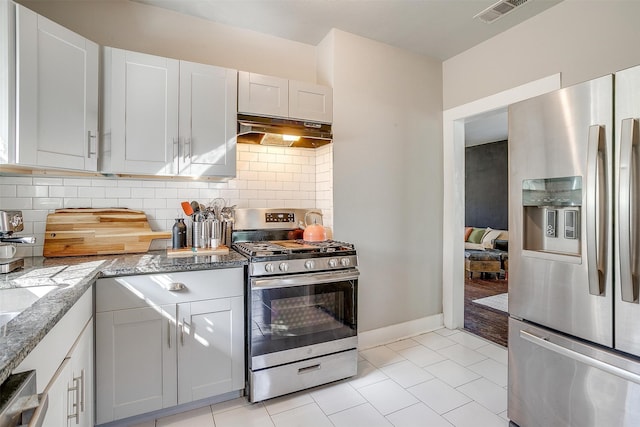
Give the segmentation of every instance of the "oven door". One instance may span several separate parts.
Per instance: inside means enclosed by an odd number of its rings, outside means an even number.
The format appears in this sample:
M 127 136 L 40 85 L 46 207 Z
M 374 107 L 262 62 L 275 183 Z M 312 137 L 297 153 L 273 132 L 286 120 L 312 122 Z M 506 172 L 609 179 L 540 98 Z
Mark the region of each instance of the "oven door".
M 318 356 L 356 348 L 357 344 L 357 285 L 359 273 L 355 268 L 346 270 L 251 279 L 251 297 L 248 313 L 249 359 L 250 369 L 255 370 Z

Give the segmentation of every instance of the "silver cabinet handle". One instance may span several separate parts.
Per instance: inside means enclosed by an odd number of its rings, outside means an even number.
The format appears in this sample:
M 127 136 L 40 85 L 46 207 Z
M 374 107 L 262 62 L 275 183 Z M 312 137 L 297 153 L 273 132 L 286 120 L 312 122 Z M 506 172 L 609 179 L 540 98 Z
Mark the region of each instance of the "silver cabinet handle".
M 186 165 L 186 163 L 191 157 L 191 149 L 192 151 L 191 142 L 191 138 L 185 138 L 184 144 L 183 155 L 183 161 Z
M 171 334 L 171 320 L 167 319 L 167 328 L 168 348 L 170 349 L 172 345 Z
M 606 252 L 607 210 L 607 180 L 605 139 L 603 133 L 603 127 L 599 125 L 594 125 L 589 128 L 587 168 L 587 190 L 586 199 L 587 221 L 586 233 L 587 259 L 589 271 L 589 293 L 598 296 L 603 296 L 605 287 Z
M 73 380 L 74 386 L 72 387 L 68 387 L 68 392 L 72 392 L 75 396 L 75 400 L 73 402 L 71 406 L 74 410 L 74 414 L 67 414 L 67 419 L 71 419 L 75 418 L 75 423 L 79 425 L 79 416 L 80 412 L 79 407 L 79 402 L 80 398 L 79 393 L 80 391 L 79 378 L 74 376 Z
M 87 133 L 88 134 L 87 139 L 88 145 L 87 158 L 91 158 L 92 155 L 97 155 L 97 131 L 94 135 L 90 129 Z
M 79 379 L 79 384 L 81 388 L 81 390 L 79 394 L 80 396 L 80 412 L 84 412 L 85 410 L 85 395 L 86 391 L 85 380 L 85 372 L 84 367 L 82 370 L 81 368 L 81 373 Z
M 640 375 L 634 373 L 613 365 L 608 364 L 565 347 L 551 342 L 544 338 L 523 330 L 520 330 L 520 338 L 551 351 L 576 361 L 629 381 L 633 382 L 640 385 Z
M 185 325 L 187 328 L 187 335 L 190 334 L 191 328 L 191 324 L 187 322 L 185 318 L 182 319 L 181 328 L 181 345 L 184 346 L 184 333 Z
M 172 161 L 174 165 L 178 163 L 181 154 L 180 153 L 180 140 L 178 137 L 174 137 L 173 139 L 172 137 Z
M 637 303 L 639 290 L 638 277 L 635 267 L 635 263 L 630 262 L 637 256 L 635 252 L 637 243 L 638 221 L 634 184 L 634 177 L 637 172 L 637 166 L 634 161 L 634 155 L 638 149 L 638 128 L 636 119 L 630 118 L 621 121 L 619 176 L 619 201 L 618 205 L 619 223 L 619 245 L 618 249 L 620 266 L 620 284 L 622 301 Z

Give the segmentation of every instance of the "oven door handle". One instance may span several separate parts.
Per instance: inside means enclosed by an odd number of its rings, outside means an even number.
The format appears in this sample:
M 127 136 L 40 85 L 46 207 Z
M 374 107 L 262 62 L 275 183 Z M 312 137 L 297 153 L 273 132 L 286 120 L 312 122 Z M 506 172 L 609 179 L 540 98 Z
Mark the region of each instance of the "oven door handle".
M 331 283 L 339 281 L 343 281 L 354 280 L 358 278 L 360 274 L 358 270 L 352 270 L 298 275 L 280 276 L 267 278 L 251 279 L 251 289 L 267 289 L 320 284 Z

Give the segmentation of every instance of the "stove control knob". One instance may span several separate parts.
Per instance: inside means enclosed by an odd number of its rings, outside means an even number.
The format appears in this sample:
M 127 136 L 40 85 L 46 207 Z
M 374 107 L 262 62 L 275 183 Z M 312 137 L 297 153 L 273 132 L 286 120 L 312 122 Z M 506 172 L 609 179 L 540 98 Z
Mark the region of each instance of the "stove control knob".
M 315 268 L 315 262 L 312 260 L 307 260 L 304 265 L 307 270 L 311 270 Z
M 269 263 L 268 262 L 265 266 L 265 268 L 266 272 L 270 273 L 274 272 L 274 268 L 273 264 Z
M 281 262 L 279 266 L 280 271 L 285 272 L 287 272 L 289 267 L 288 268 L 288 264 L 284 262 Z
M 351 263 L 350 259 L 348 258 L 341 258 L 340 260 L 340 264 L 344 267 L 348 267 Z
M 338 260 L 334 258 L 331 258 L 328 263 L 329 265 L 329 267 L 334 268 L 338 266 Z

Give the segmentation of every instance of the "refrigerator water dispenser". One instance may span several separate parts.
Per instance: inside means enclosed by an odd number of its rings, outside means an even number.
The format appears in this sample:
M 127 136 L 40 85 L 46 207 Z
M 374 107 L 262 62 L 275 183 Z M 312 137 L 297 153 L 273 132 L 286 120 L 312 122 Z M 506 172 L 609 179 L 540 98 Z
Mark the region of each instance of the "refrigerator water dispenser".
M 578 176 L 569 177 L 523 180 L 522 186 L 523 220 L 523 250 L 575 256 L 580 256 L 580 221 L 582 205 L 582 178 Z

